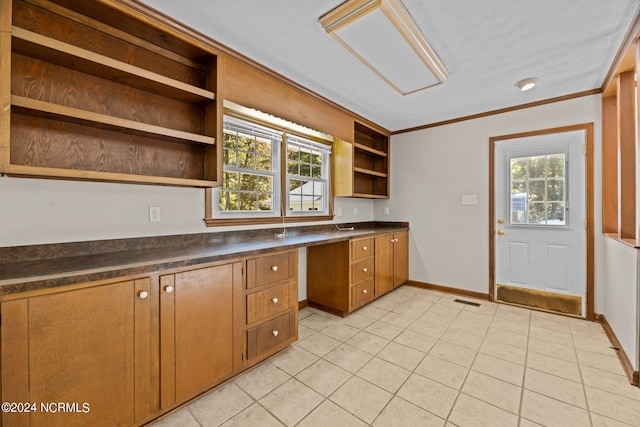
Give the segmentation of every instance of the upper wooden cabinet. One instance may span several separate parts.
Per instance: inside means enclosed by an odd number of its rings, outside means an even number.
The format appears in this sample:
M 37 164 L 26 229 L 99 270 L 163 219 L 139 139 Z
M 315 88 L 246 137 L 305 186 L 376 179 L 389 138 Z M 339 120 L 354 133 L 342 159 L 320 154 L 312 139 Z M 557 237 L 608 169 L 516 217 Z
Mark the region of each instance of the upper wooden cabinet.
M 337 139 L 334 143 L 334 196 L 341 197 L 382 198 L 389 198 L 389 135 L 370 128 L 358 122 L 354 122 L 354 134 L 353 143 Z
M 12 175 L 205 187 L 217 185 L 220 178 L 218 135 L 222 111 L 219 92 L 222 57 L 200 40 L 169 25 L 167 19 L 137 3 L 124 1 L 18 0 L 0 0 L 0 172 Z

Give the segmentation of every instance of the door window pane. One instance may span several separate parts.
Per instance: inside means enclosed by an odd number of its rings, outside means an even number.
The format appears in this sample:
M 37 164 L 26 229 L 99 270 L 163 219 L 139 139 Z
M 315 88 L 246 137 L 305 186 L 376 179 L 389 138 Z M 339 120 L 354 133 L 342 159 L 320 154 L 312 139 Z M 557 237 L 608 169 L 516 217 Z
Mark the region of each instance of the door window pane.
M 566 182 L 566 153 L 556 153 L 552 154 L 510 158 L 510 198 L 509 202 L 510 210 L 510 224 L 545 225 L 566 225 L 565 217 L 567 205 L 565 186 Z

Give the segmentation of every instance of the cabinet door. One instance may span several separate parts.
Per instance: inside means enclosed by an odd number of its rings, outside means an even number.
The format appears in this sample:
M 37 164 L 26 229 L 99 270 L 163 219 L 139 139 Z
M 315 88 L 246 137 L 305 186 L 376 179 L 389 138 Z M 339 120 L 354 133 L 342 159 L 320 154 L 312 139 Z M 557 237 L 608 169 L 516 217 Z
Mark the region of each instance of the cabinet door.
M 234 372 L 235 336 L 238 321 L 234 319 L 234 303 L 242 286 L 242 267 L 240 263 L 236 263 L 205 268 L 161 277 L 161 405 L 163 409 L 174 404 L 183 402 L 197 394 L 215 385 Z
M 34 402 L 38 407 L 31 413 L 3 413 L 3 425 L 61 426 L 110 425 L 130 425 L 143 422 L 150 414 L 150 316 L 149 279 L 144 279 L 71 291 L 2 303 L 2 333 L 1 343 L 2 365 L 2 402 Z M 64 404 L 64 410 L 59 410 L 58 401 Z
M 408 237 L 408 232 L 402 232 L 394 234 L 394 287 L 404 284 L 409 279 L 409 270 L 408 266 L 409 262 Z
M 393 275 L 394 263 L 393 258 L 394 244 L 392 235 L 383 235 L 385 236 L 376 237 L 375 242 L 375 296 L 377 297 L 393 289 L 394 283 Z

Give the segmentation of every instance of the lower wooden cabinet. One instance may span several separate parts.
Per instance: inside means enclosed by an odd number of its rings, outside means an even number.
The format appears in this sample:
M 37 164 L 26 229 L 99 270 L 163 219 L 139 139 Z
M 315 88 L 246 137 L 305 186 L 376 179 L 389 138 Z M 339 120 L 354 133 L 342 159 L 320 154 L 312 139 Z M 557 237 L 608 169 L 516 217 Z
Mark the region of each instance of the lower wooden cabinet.
M 15 402 L 15 412 L 3 411 L 0 415 L 0 426 L 121 426 L 142 425 L 276 353 L 298 339 L 297 250 L 275 254 L 210 264 L 197 268 L 157 273 L 148 277 L 109 283 L 85 283 L 66 291 L 42 291 L 50 293 L 0 301 L 0 395 L 3 402 Z M 247 271 L 253 272 L 253 279 L 247 281 Z
M 408 232 L 400 232 L 376 237 L 375 242 L 375 292 L 376 296 L 382 295 L 405 283 L 408 279 Z
M 246 356 L 245 367 L 250 367 L 281 350 L 297 340 L 298 334 L 297 322 L 298 289 L 297 274 L 297 250 L 266 255 L 249 259 L 247 261 L 246 309 Z
M 184 401 L 212 387 L 240 370 L 242 362 L 242 328 L 243 324 L 234 319 L 234 314 L 243 309 L 242 301 L 243 267 L 242 262 L 235 262 L 160 277 L 160 360 L 161 408 L 167 408 Z
M 15 412 L 2 410 L 2 426 L 44 426 L 129 425 L 140 424 L 152 415 L 151 367 L 149 362 L 151 351 L 151 292 L 149 279 L 141 279 L 4 302 L 0 306 L 2 318 L 0 345 L 2 365 L 2 402 L 16 403 Z
M 408 279 L 408 232 L 404 231 L 396 233 L 308 247 L 307 270 L 307 297 L 309 305 L 336 314 L 344 316 L 370 302 L 376 298 L 405 283 Z

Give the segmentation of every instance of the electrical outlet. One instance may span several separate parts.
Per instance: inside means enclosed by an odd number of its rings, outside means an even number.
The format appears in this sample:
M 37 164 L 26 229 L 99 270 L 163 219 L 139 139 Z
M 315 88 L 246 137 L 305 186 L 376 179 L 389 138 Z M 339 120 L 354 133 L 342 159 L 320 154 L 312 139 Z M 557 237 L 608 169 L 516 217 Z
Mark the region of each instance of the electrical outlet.
M 343 213 L 342 208 L 343 207 L 337 207 L 335 212 L 335 216 L 339 216 L 338 217 L 342 216 Z
M 384 215 L 387 216 L 390 214 L 390 208 L 388 207 L 384 207 Z
M 357 216 L 358 215 L 358 211 L 357 207 L 354 207 L 353 210 L 353 216 Z
M 160 222 L 161 220 L 161 210 L 159 206 L 150 206 L 149 209 L 149 222 Z

